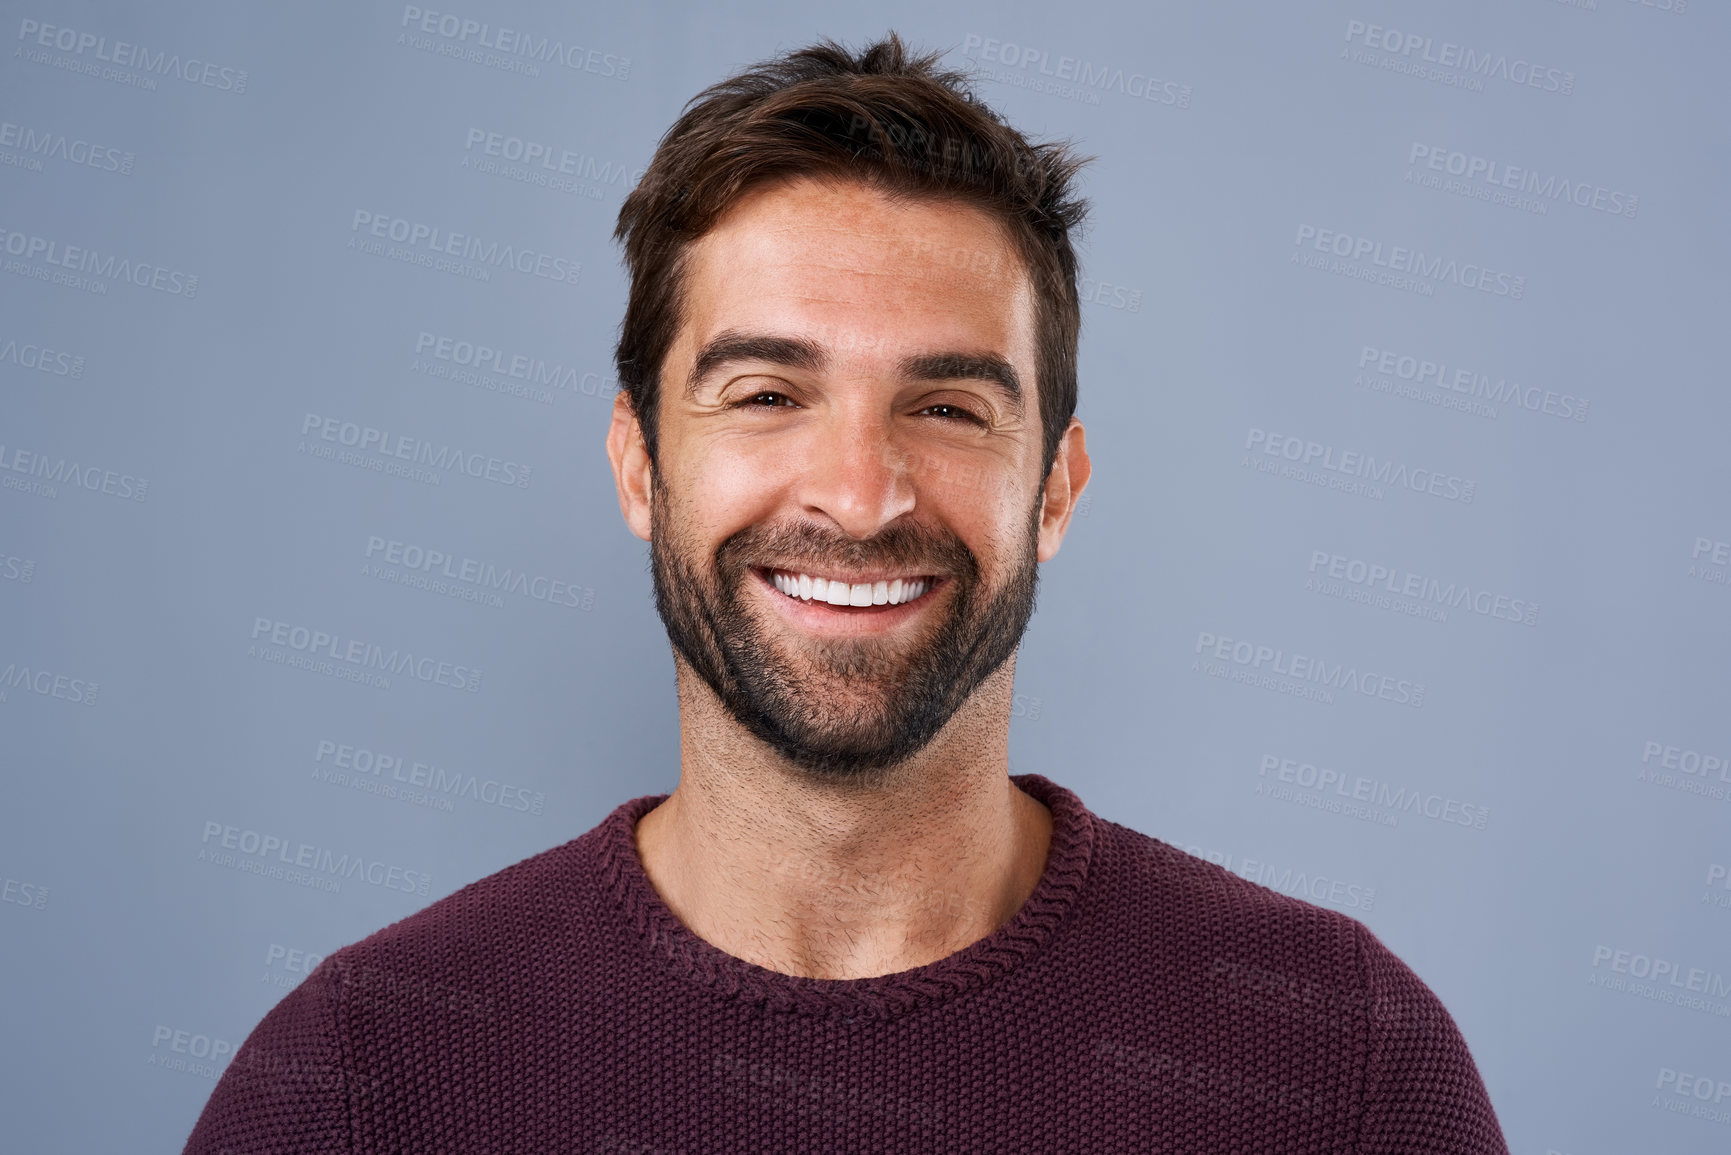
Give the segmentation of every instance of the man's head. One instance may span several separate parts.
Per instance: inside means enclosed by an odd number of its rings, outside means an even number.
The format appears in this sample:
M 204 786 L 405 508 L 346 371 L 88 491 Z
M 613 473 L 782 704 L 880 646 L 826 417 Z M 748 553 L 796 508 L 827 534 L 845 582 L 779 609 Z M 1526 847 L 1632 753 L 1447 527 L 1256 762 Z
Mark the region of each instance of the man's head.
M 789 55 L 708 89 L 673 126 L 619 218 L 633 285 L 617 355 L 622 385 L 608 446 L 628 523 L 651 542 L 657 604 L 677 653 L 737 721 L 796 765 L 827 778 L 850 778 L 899 764 L 923 748 L 988 678 L 1004 678 L 1033 606 L 1037 563 L 1055 553 L 1088 470 L 1080 426 L 1073 421 L 1078 311 L 1071 232 L 1084 211 L 1068 185 L 1079 162 L 1059 145 L 1032 146 L 970 97 L 960 76 L 937 70 L 934 57 L 910 58 L 895 37 L 854 57 L 831 43 Z

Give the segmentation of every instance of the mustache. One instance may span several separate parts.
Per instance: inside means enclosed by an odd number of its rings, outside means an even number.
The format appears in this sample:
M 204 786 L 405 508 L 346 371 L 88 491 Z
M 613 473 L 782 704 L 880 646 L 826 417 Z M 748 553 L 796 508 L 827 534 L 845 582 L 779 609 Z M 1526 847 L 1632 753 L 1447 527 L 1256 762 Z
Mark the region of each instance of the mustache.
M 914 523 L 893 523 L 868 539 L 855 538 L 811 522 L 756 524 L 731 535 L 716 549 L 716 562 L 722 571 L 734 576 L 753 566 L 795 569 L 891 570 L 977 580 L 980 568 L 974 554 L 955 534 Z

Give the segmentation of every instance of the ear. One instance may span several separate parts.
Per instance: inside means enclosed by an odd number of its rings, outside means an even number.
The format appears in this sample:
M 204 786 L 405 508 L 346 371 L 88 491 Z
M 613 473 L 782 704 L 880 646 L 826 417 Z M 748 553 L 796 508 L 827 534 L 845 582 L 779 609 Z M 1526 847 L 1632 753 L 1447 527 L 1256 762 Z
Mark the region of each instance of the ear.
M 606 439 L 606 449 L 614 475 L 622 514 L 630 530 L 645 541 L 650 540 L 652 479 L 652 464 L 638 419 L 627 392 L 621 388 L 615 395 L 611 421 Z
M 1072 418 L 1060 439 L 1053 463 L 1045 481 L 1038 541 L 1037 557 L 1040 562 L 1048 561 L 1057 554 L 1071 518 L 1091 475 L 1091 465 L 1085 444 L 1085 431 L 1079 420 Z

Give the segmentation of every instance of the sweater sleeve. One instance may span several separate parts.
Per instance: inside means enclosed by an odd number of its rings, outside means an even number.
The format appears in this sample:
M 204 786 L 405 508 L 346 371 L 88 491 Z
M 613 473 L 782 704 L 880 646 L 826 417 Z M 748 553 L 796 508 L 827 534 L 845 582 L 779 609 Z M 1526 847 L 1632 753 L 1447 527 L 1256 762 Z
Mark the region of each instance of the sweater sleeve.
M 1430 988 L 1362 924 L 1357 925 L 1358 947 L 1368 995 L 1369 1045 L 1365 1068 L 1365 1109 L 1355 1150 L 1358 1155 L 1508 1155 L 1507 1146 L 1480 1075 L 1456 1023 Z
M 340 977 L 336 958 L 325 960 L 263 1018 L 232 1059 L 203 1110 L 183 1152 L 187 1155 L 340 1155 L 349 1151 L 348 1095 L 354 1076 L 345 1059 L 338 1027 Z

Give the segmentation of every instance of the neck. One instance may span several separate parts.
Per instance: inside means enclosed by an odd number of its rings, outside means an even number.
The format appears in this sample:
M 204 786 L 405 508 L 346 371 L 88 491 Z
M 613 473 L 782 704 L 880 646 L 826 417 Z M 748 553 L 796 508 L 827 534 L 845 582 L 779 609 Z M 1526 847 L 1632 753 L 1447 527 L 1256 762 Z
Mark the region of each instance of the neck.
M 816 779 L 788 763 L 733 721 L 703 681 L 677 659 L 681 716 L 681 779 L 672 796 L 639 820 L 635 840 L 645 871 L 660 896 L 688 930 L 735 957 L 787 974 L 831 980 L 892 974 L 937 961 L 985 937 L 1015 915 L 1039 883 L 1051 837 L 1051 815 L 1043 805 L 1015 787 L 1008 779 L 1008 732 L 1014 659 L 986 680 L 919 756 L 867 782 L 839 783 Z

